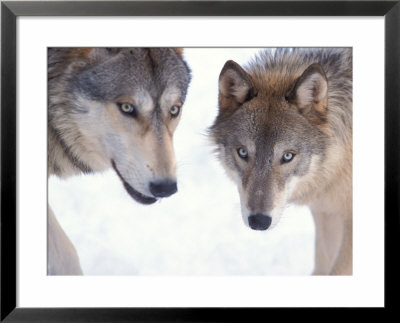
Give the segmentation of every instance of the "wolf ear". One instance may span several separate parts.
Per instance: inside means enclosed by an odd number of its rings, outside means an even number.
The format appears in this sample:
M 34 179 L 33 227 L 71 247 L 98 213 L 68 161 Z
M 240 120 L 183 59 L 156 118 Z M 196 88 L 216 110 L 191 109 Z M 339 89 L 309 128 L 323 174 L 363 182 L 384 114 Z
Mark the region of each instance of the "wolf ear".
M 174 48 L 175 52 L 181 57 L 183 56 L 183 50 L 184 52 L 183 48 Z
M 86 56 L 89 60 L 92 63 L 96 63 L 101 62 L 111 57 L 117 55 L 120 50 L 120 48 L 112 48 L 100 47 L 98 48 L 90 48 L 86 49 Z
M 286 96 L 287 101 L 296 104 L 300 112 L 304 114 L 307 114 L 311 112 L 316 112 L 321 115 L 325 113 L 327 104 L 328 82 L 323 68 L 318 64 L 313 64 L 309 66 L 297 80 L 294 85 L 289 91 Z
M 243 70 L 241 66 L 235 62 L 229 59 L 225 64 L 221 71 L 219 78 L 219 103 L 220 111 L 230 108 L 236 108 L 240 105 L 254 97 L 256 93 L 253 83 L 249 74 Z

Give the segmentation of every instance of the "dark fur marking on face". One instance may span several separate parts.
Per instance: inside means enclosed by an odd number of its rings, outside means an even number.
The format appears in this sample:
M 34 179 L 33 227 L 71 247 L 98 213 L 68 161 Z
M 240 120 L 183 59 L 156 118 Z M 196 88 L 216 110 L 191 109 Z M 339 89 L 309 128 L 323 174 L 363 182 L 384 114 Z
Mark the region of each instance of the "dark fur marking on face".
M 149 49 L 145 49 L 143 50 L 147 52 L 147 59 L 149 64 L 150 70 L 151 75 L 155 76 L 156 72 L 157 66 L 158 65 L 152 55 L 152 53 Z
M 182 92 L 182 103 L 186 95 L 188 85 L 191 79 L 190 70 L 186 62 L 177 54 L 175 50 L 167 48 L 134 48 L 132 49 L 117 49 L 115 53 L 111 54 L 104 50 L 108 55 L 101 54 L 95 64 L 87 64 L 72 76 L 69 81 L 69 86 L 72 93 L 83 95 L 89 99 L 100 101 L 113 101 L 117 92 L 121 96 L 133 96 L 137 90 L 146 90 L 155 99 L 159 97 L 164 89 L 170 86 L 175 86 Z M 93 52 L 102 51 L 94 47 Z

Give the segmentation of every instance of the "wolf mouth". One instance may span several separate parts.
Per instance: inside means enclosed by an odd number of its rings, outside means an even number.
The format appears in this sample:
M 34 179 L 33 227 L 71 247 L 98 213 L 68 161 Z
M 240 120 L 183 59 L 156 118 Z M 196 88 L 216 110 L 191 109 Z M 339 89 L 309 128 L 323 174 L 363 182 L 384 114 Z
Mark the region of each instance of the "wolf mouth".
M 147 205 L 155 203 L 157 199 L 153 197 L 147 196 L 141 193 L 136 190 L 128 183 L 127 183 L 118 170 L 113 160 L 111 160 L 112 166 L 121 180 L 125 188 L 129 195 L 139 203 Z

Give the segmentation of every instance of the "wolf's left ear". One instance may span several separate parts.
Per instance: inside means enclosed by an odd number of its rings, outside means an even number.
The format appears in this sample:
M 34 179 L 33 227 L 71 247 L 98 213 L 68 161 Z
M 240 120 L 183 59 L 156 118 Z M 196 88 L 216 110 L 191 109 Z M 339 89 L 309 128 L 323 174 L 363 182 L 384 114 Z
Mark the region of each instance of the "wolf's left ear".
M 240 105 L 254 97 L 256 95 L 256 91 L 254 85 L 250 76 L 240 65 L 233 61 L 229 59 L 225 64 L 221 71 L 219 78 L 219 103 L 220 111 L 224 111 L 224 109 L 232 108 L 236 108 Z
M 286 99 L 291 103 L 296 104 L 300 111 L 302 113 L 306 114 L 310 112 L 316 112 L 322 115 L 326 110 L 327 103 L 328 83 L 325 73 L 321 65 L 317 64 L 313 64 L 309 66 L 297 80 L 294 85 L 289 91 L 286 96 Z

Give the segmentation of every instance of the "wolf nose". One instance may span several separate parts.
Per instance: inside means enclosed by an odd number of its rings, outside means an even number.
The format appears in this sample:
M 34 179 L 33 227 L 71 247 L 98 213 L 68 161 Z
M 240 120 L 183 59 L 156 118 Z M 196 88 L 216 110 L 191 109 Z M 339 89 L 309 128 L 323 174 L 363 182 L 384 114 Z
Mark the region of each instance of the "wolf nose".
M 166 180 L 162 181 L 152 182 L 150 184 L 150 191 L 154 196 L 155 197 L 167 197 L 177 192 L 177 185 L 176 181 Z
M 272 220 L 272 219 L 270 216 L 262 214 L 253 214 L 248 217 L 249 225 L 253 230 L 265 230 L 269 228 L 271 224 Z

